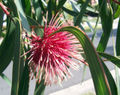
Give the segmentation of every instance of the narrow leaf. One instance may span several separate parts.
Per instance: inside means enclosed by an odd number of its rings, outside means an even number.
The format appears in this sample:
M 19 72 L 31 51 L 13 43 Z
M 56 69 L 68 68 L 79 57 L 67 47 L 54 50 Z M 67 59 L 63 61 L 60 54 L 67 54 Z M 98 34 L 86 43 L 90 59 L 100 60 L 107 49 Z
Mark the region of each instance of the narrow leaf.
M 105 58 L 113 63 L 120 68 L 120 58 L 118 57 L 116 57 L 106 53 L 98 52 L 100 56 L 104 57 Z
M 62 28 L 59 30 L 53 33 L 54 34 L 58 32 L 67 31 L 71 33 L 76 36 L 76 37 L 80 42 L 83 48 L 84 52 L 86 56 L 86 58 L 88 62 L 90 70 L 94 84 L 96 93 L 98 95 L 113 95 L 110 93 L 114 93 L 112 89 L 109 88 L 111 88 L 110 86 L 112 85 L 109 85 L 109 79 L 107 74 L 106 76 L 106 73 L 101 62 L 101 60 L 100 60 L 98 55 L 93 46 L 91 42 L 85 33 L 78 29 L 74 27 L 70 26 L 71 27 L 66 27 Z
M 22 5 L 20 0 L 14 0 L 14 2 L 17 8 L 19 14 L 20 20 L 21 18 L 22 25 L 24 28 L 28 33 L 29 35 L 30 30 L 30 26 L 29 25 L 25 14 L 23 10 Z
M 21 0 L 24 12 L 28 15 L 31 16 L 31 0 Z
M 86 1 L 81 7 L 80 13 L 79 14 L 76 19 L 75 24 L 75 26 L 79 26 L 82 20 L 84 13 L 85 15 L 86 9 L 87 8 L 89 1 L 90 3 L 90 0 L 86 0 Z
M 42 21 L 42 16 L 43 16 L 41 8 L 39 4 L 40 1 L 38 0 L 33 0 L 33 5 L 35 12 L 35 18 L 37 22 L 39 22 L 40 25 Z
M 59 0 L 59 3 L 57 7 L 57 11 L 61 9 L 67 0 Z
M 118 18 L 120 15 L 120 6 L 118 6 L 117 10 L 114 15 L 114 19 Z
M 11 85 L 11 81 L 3 72 L 0 76 L 7 82 L 10 87 Z
M 104 52 L 106 48 L 110 35 L 112 28 L 113 20 L 113 16 L 112 9 L 109 3 L 109 5 L 108 5 L 106 0 L 99 0 L 99 8 L 100 10 L 99 11 L 101 20 L 103 33 L 102 34 L 100 41 L 98 45 L 97 50 L 98 51 Z
M 20 24 L 18 20 L 14 20 L 17 22 L 15 22 L 16 26 L 16 30 L 15 34 L 16 32 L 15 37 L 14 41 L 15 40 L 14 54 L 13 65 L 12 78 L 12 82 L 11 95 L 18 95 L 19 82 L 20 76 Z
M 0 38 L 2 33 L 3 20 L 4 13 L 0 7 Z
M 119 20 L 118 24 L 119 22 L 118 26 L 116 39 L 116 50 L 117 56 L 120 56 L 120 18 Z
M 77 16 L 79 14 L 77 12 L 70 10 L 64 7 L 61 8 L 67 13 L 73 16 Z
M 47 8 L 48 10 L 48 21 L 50 21 L 52 17 L 52 15 L 55 15 L 56 13 L 56 0 L 49 0 Z
M 43 12 L 46 13 L 45 9 L 42 2 L 44 0 L 38 0 L 38 2 Z
M 41 36 L 42 38 L 43 36 L 43 29 L 42 31 L 43 26 L 42 26 L 36 21 L 30 17 L 27 17 L 28 21 L 31 26 L 35 27 L 34 32 L 35 30 L 36 34 Z
M 36 82 L 36 85 L 34 95 L 44 95 L 45 85 L 44 84 L 44 80 L 42 79 L 40 83 Z
M 15 38 L 15 31 L 16 27 L 15 29 L 15 24 L 9 20 L 6 22 L 8 22 L 7 27 L 7 33 L 0 47 L 0 74 L 4 71 L 11 61 L 13 57 L 14 48 Z
M 113 78 L 110 72 L 103 61 L 102 60 L 103 66 L 106 74 L 107 80 L 108 78 L 108 83 L 109 83 L 112 95 L 118 95 L 117 92 L 117 87 Z
M 29 78 L 30 80 L 29 76 L 30 70 L 29 72 L 29 67 L 27 63 L 28 62 L 26 62 L 22 76 L 21 81 L 20 79 L 19 91 L 18 95 L 28 95 L 29 87 Z

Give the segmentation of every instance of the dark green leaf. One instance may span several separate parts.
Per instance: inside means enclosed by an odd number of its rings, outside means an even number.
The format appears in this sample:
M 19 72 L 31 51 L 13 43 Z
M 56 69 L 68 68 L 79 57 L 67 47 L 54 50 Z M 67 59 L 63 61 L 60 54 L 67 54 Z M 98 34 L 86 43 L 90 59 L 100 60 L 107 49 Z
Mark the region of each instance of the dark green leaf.
M 20 57 L 20 78 L 19 79 L 21 80 L 23 73 L 25 62 L 25 58 L 24 57 Z M 25 45 L 21 44 L 21 55 L 25 54 L 24 53 L 24 46 Z M 24 42 L 22 40 L 21 38 L 21 42 Z
M 18 16 L 17 11 L 16 4 L 15 6 L 14 0 L 8 0 L 7 4 L 8 2 L 8 6 L 7 7 L 13 10 L 12 11 L 12 13 L 15 14 L 13 15 L 17 17 Z
M 103 65 L 106 75 L 106 76 L 108 80 L 108 82 L 110 86 L 111 92 L 112 94 L 110 95 L 118 95 L 117 92 L 117 88 L 114 80 L 110 72 L 102 60 Z
M 120 56 L 120 18 L 119 21 L 117 32 L 116 43 L 116 52 L 117 56 Z
M 110 4 L 108 5 L 106 0 L 99 0 L 99 8 L 100 10 L 99 11 L 101 19 L 102 26 L 103 32 L 99 43 L 97 49 L 97 51 L 101 51 L 101 52 L 105 51 L 107 45 L 110 35 L 112 29 L 113 19 L 113 15 L 112 10 Z
M 21 0 L 24 12 L 28 15 L 31 16 L 31 0 Z
M 61 9 L 67 0 L 59 0 L 59 3 L 57 7 L 57 11 Z
M 84 52 L 86 56 L 87 61 L 89 65 L 90 70 L 94 84 L 96 93 L 98 95 L 111 95 L 111 93 L 114 93 L 114 90 L 110 89 L 111 88 L 111 84 L 110 86 L 109 81 L 110 81 L 108 77 L 109 77 L 111 76 L 107 75 L 102 64 L 102 63 L 98 55 L 93 46 L 91 42 L 85 33 L 78 29 L 74 27 L 70 26 L 71 27 L 66 27 L 62 28 L 57 31 L 52 34 L 54 34 L 58 32 L 68 31 L 69 32 L 76 36 L 76 37 L 80 42 L 83 48 Z M 107 76 L 107 79 L 106 77 Z
M 73 16 L 77 16 L 79 14 L 77 12 L 70 10 L 64 7 L 61 8 L 67 13 Z
M 12 84 L 11 91 L 11 95 L 18 95 L 19 82 L 20 76 L 20 56 L 21 54 L 20 49 L 21 51 L 20 42 L 20 25 L 19 21 L 15 19 L 16 29 L 15 36 L 15 40 L 14 38 L 15 42 L 14 51 L 13 66 L 12 77 Z
M 52 15 L 55 15 L 56 13 L 56 0 L 49 0 L 47 10 L 48 8 L 48 21 L 50 21 L 52 17 Z
M 45 9 L 41 0 L 38 0 L 38 2 L 43 12 L 46 13 Z
M 33 0 L 33 5 L 35 12 L 35 18 L 37 22 L 39 22 L 40 25 L 42 22 L 42 18 L 43 16 L 41 8 L 39 4 L 40 0 Z
M 4 13 L 0 7 L 0 38 L 2 33 L 3 20 Z
M 14 23 L 9 21 L 8 19 L 7 29 L 7 33 L 6 36 L 3 41 L 0 47 L 0 74 L 4 71 L 11 61 L 13 57 L 14 48 L 15 38 L 15 28 L 16 30 Z
M 44 95 L 45 85 L 44 86 L 44 81 L 43 78 L 39 84 L 37 81 L 36 85 L 34 95 Z
M 89 1 L 90 3 L 90 0 L 86 0 L 86 1 L 81 7 L 81 9 L 79 15 L 76 17 L 75 26 L 79 26 L 82 20 L 84 13 L 85 15 L 86 9 L 87 8 Z
M 104 57 L 105 58 L 113 63 L 117 66 L 120 67 L 120 58 L 118 57 L 113 56 L 109 54 L 105 53 L 98 52 L 100 56 Z
M 29 72 L 29 67 L 27 63 L 27 60 L 26 62 L 22 76 L 22 77 L 20 81 L 19 90 L 19 94 L 17 95 L 28 95 L 29 87 L 29 78 L 30 80 L 29 76 L 30 70 Z

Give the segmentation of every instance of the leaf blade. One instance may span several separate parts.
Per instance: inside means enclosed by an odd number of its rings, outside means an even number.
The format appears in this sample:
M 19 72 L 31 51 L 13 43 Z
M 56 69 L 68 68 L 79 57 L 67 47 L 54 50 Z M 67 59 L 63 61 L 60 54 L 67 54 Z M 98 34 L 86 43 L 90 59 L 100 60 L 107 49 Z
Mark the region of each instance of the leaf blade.
M 18 95 L 19 82 L 20 76 L 20 24 L 18 20 L 15 20 L 16 27 L 16 31 L 15 34 L 16 32 L 15 36 L 15 40 L 14 53 L 13 66 L 12 79 L 12 84 L 11 91 L 11 95 Z
M 13 57 L 14 48 L 15 40 L 14 41 L 15 37 L 15 28 L 16 30 L 14 23 L 12 22 L 8 19 L 8 20 L 7 24 L 8 22 L 7 26 L 8 30 L 7 28 L 7 33 L 1 45 L 0 46 L 0 74 L 3 72 L 10 63 Z
M 103 1 L 99 0 L 99 5 L 100 9 L 99 7 L 100 10 L 99 11 L 102 25 L 102 29 L 103 31 L 102 35 L 100 39 L 100 41 L 97 47 L 97 51 L 99 51 L 104 52 L 106 48 L 110 35 L 112 28 L 113 20 L 113 16 L 112 9 L 110 4 L 108 5 L 107 6 L 107 1 L 105 0 L 101 0 Z
M 109 81 L 108 83 L 108 79 L 106 79 L 106 75 L 107 76 L 104 70 L 103 65 L 102 65 L 97 53 L 96 52 L 92 44 L 86 34 L 80 30 L 74 27 L 70 26 L 71 27 L 66 27 L 62 28 L 57 31 L 56 30 L 53 34 L 57 33 L 58 32 L 68 31 L 69 32 L 76 36 L 76 37 L 80 42 L 82 46 L 86 56 L 86 58 L 88 62 L 92 76 L 95 88 L 96 94 L 99 95 L 112 95 L 111 92 L 115 93 L 114 92 L 114 90 L 113 92 L 111 88 L 110 90 L 111 85 L 108 85 Z

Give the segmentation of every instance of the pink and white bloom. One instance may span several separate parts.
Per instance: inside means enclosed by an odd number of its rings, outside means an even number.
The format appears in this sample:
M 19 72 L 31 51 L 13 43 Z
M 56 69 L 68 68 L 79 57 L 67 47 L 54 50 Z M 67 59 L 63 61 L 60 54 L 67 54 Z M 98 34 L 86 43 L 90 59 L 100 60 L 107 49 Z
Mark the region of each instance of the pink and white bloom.
M 77 50 L 79 45 L 80 48 L 78 49 L 81 49 L 81 46 L 78 42 L 73 35 L 65 31 L 66 32 L 60 32 L 55 34 L 51 36 L 49 36 L 50 34 L 59 29 L 65 26 L 68 26 L 68 24 L 63 22 L 61 24 L 61 20 L 62 16 L 58 17 L 58 15 L 57 14 L 54 18 L 53 16 L 51 20 L 48 25 L 46 20 L 45 22 L 44 33 L 44 34 L 42 38 L 34 33 L 33 32 L 30 39 L 29 37 L 30 42 L 30 46 L 32 46 L 30 54 L 29 61 L 30 66 L 31 70 L 31 72 L 36 78 L 40 83 L 42 76 L 44 80 L 44 83 L 47 85 L 54 83 L 57 83 L 62 81 L 65 79 L 69 78 L 71 75 L 69 68 L 71 68 L 77 70 L 78 70 L 79 66 L 80 65 L 75 62 L 75 59 L 78 59 L 78 52 Z M 80 59 L 81 61 L 84 59 Z

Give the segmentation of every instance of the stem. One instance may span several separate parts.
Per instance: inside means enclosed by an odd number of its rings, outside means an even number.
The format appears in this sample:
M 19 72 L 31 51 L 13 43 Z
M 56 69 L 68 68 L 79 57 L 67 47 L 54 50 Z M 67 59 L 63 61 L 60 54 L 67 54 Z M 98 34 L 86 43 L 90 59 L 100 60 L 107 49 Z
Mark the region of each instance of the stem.
M 120 5 L 120 2 L 116 0 L 113 0 L 113 2 Z
M 6 5 L 3 5 L 0 1 L 0 6 L 7 16 L 11 15 L 10 14 L 7 10 L 5 6 Z
M 4 5 L 0 2 L 0 6 L 4 12 L 8 17 L 10 17 L 11 20 L 15 23 L 13 19 L 12 18 L 12 17 L 8 11 L 6 6 Z

